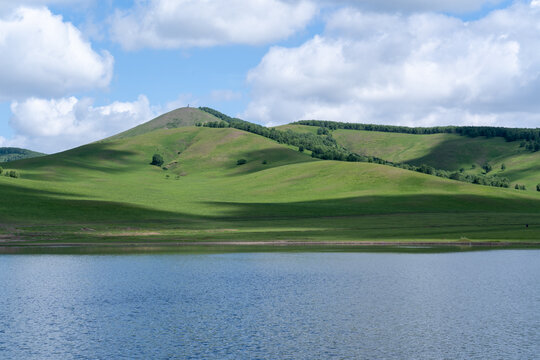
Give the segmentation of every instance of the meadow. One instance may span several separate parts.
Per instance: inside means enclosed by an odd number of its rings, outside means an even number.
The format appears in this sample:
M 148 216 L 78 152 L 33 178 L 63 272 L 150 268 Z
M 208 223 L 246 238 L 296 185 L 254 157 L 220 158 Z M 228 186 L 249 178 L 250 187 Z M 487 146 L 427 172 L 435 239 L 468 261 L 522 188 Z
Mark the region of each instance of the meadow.
M 285 242 L 294 243 L 448 243 L 467 246 L 471 244 L 540 244 L 540 193 L 468 184 L 383 165 L 319 160 L 288 146 L 237 129 L 184 126 L 179 121 L 171 125 L 170 120 L 150 131 L 136 131 L 53 155 L 7 163 L 3 167 L 20 171 L 21 179 L 0 176 L 0 240 L 3 246 L 94 245 L 143 246 L 172 244 Z M 191 108 L 191 122 L 213 120 Z M 150 165 L 153 154 L 160 154 L 165 159 L 162 167 Z M 508 172 L 513 171 L 513 163 L 508 159 Z M 247 164 L 237 165 L 238 159 L 245 159 Z M 529 169 L 532 180 L 536 173 Z

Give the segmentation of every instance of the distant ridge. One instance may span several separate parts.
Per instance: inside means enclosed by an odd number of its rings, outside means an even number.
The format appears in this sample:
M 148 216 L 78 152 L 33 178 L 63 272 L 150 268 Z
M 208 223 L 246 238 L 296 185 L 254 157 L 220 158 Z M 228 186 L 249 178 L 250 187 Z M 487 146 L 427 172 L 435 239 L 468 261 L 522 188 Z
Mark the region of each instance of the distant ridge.
M 37 157 L 46 155 L 45 154 L 25 149 L 12 147 L 0 147 L 0 163 L 24 159 Z
M 159 116 L 154 119 L 128 130 L 106 139 L 107 140 L 116 140 L 135 136 L 147 133 L 159 129 L 169 129 L 190 126 L 194 126 L 198 123 L 203 123 L 219 121 L 219 119 L 212 115 L 196 108 L 184 107 L 166 113 Z

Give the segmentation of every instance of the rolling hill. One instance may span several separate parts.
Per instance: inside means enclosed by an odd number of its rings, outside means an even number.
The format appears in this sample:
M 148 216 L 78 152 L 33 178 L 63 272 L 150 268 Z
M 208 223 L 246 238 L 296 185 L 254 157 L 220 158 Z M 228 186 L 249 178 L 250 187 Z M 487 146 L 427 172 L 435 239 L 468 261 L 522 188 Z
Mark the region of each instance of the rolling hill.
M 464 173 L 479 174 L 483 172 L 482 166 L 486 163 L 492 164 L 493 171 L 489 173 L 508 178 L 513 185 L 517 183 L 526 185 L 527 189 L 532 192 L 536 191 L 536 186 L 540 181 L 540 152 L 531 152 L 520 146 L 520 141 L 509 142 L 500 137 L 469 137 L 446 133 L 425 135 L 370 131 L 337 129 L 329 131 L 333 138 L 342 146 L 357 154 L 376 157 L 396 163 L 405 163 L 417 166 L 425 164 L 441 170 L 456 171 L 463 169 Z M 302 125 L 291 124 L 278 127 L 278 129 L 305 132 L 317 133 L 317 127 Z M 501 169 L 504 163 L 505 170 Z
M 215 242 L 245 243 L 271 241 L 300 242 L 339 242 L 359 241 L 379 243 L 413 242 L 467 244 L 478 242 L 540 243 L 540 194 L 464 183 L 379 164 L 318 160 L 295 148 L 239 129 L 189 126 L 203 119 L 216 121 L 200 110 L 183 108 L 175 111 L 178 126 L 171 126 L 162 117 L 117 136 L 57 154 L 13 162 L 8 165 L 23 174 L 18 180 L 0 176 L 0 239 L 5 247 L 98 245 L 133 246 L 156 246 Z M 149 164 L 156 152 L 164 157 L 164 164 L 160 167 Z M 237 165 L 238 159 L 245 159 L 247 164 Z
M 45 155 L 45 154 L 25 149 L 20 148 L 8 147 L 0 147 L 0 163 L 24 159 L 29 158 L 37 157 Z

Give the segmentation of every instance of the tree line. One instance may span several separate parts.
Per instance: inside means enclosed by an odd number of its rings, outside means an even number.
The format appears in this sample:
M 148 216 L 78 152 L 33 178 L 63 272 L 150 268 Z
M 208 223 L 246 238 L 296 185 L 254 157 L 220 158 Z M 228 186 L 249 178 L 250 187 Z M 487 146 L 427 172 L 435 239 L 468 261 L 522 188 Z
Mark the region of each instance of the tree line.
M 365 162 L 374 163 L 391 166 L 445 178 L 476 184 L 500 187 L 509 187 L 509 179 L 497 176 L 490 176 L 483 174 L 476 175 L 466 174 L 459 172 L 451 172 L 439 169 L 426 165 L 415 166 L 409 164 L 395 163 L 375 157 L 356 154 L 337 144 L 328 130 L 330 126 L 321 126 L 317 134 L 309 133 L 302 133 L 294 132 L 289 129 L 285 131 L 269 128 L 242 120 L 237 118 L 233 118 L 218 111 L 207 107 L 198 108 L 228 123 L 230 127 L 263 136 L 283 144 L 295 146 L 302 150 L 306 149 L 312 152 L 311 157 L 327 160 L 332 160 L 354 162 Z M 338 124 L 333 122 L 324 122 L 331 124 Z
M 351 130 L 373 131 L 412 134 L 434 134 L 443 133 L 456 134 L 469 137 L 485 137 L 489 138 L 496 137 L 501 137 L 510 142 L 522 140 L 520 146 L 525 148 L 530 151 L 540 151 L 540 128 L 533 129 L 496 127 L 483 126 L 479 127 L 475 126 L 448 126 L 426 127 L 412 127 L 389 125 L 365 124 L 315 120 L 302 120 L 294 123 L 301 125 L 315 126 L 332 130 L 342 129 Z

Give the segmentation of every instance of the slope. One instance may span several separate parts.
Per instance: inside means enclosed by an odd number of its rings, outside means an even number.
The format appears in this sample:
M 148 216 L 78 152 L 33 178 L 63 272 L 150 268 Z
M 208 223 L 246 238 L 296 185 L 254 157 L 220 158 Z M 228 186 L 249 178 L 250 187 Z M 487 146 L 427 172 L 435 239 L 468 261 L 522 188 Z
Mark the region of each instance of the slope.
M 353 152 L 367 156 L 372 156 L 397 163 L 406 163 L 418 166 L 425 164 L 438 169 L 453 171 L 463 169 L 465 173 L 478 174 L 483 171 L 482 166 L 487 162 L 494 168 L 491 173 L 508 178 L 513 183 L 525 184 L 529 191 L 536 191 L 536 186 L 540 181 L 540 152 L 531 152 L 520 146 L 520 141 L 508 142 L 499 137 L 488 138 L 482 137 L 471 138 L 454 134 L 435 134 L 423 135 L 370 131 L 338 129 L 330 132 L 335 140 L 341 145 Z M 316 133 L 317 127 L 291 124 L 277 128 L 301 132 L 310 131 Z M 501 170 L 504 163 L 505 170 Z
M 143 134 L 158 129 L 169 129 L 188 126 L 194 126 L 198 123 L 203 123 L 219 121 L 217 118 L 196 108 L 185 107 L 183 108 L 179 108 L 159 116 L 152 120 L 109 138 L 110 140 L 130 137 Z
M 45 154 L 25 149 L 20 148 L 8 147 L 0 147 L 0 163 L 35 157 L 46 155 Z
M 160 129 L 136 136 L 99 142 L 45 157 L 18 161 L 9 164 L 23 174 L 21 179 L 0 178 L 0 239 L 5 246 L 77 244 L 156 245 L 216 241 L 252 241 L 285 240 L 308 241 L 447 241 L 459 243 L 473 241 L 502 241 L 534 242 L 540 239 L 540 197 L 522 192 L 467 184 L 377 164 L 321 161 L 260 136 L 230 128 L 183 127 L 172 129 Z M 149 164 L 153 153 L 159 153 L 166 159 L 163 169 Z M 236 165 L 238 159 L 247 159 L 246 165 Z

